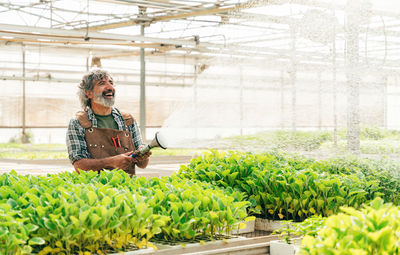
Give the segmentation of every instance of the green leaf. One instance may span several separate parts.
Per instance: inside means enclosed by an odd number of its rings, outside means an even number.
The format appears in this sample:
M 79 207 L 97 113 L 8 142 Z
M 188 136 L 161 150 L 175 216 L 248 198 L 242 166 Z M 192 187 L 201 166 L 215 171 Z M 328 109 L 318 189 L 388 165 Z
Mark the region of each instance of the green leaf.
M 37 206 L 36 208 L 36 212 L 37 212 L 39 217 L 44 217 L 46 214 L 46 210 L 45 208 L 41 206 Z
M 70 220 L 71 220 L 73 225 L 76 227 L 78 227 L 80 224 L 79 225 L 80 221 L 74 216 L 70 216 Z
M 119 220 L 116 219 L 116 220 L 111 221 L 108 226 L 109 229 L 113 229 L 116 228 L 122 224 Z
M 47 220 L 45 220 L 44 222 L 44 226 L 45 225 L 47 229 L 54 231 L 57 229 L 56 224 L 54 222 Z
M 156 196 L 158 199 L 158 200 L 162 201 L 164 198 L 164 193 L 159 189 L 157 189 L 155 190 Z
M 82 225 L 86 222 L 91 211 L 89 208 L 88 210 L 82 211 L 80 212 L 79 217 L 80 224 L 82 224 Z
M 45 244 L 45 240 L 40 237 L 34 237 L 29 240 L 29 245 L 41 245 Z
M 186 213 L 187 212 L 188 212 L 192 210 L 193 209 L 193 205 L 190 203 L 186 201 L 183 203 L 183 207 Z
M 381 208 L 384 203 L 383 199 L 382 199 L 379 197 L 378 197 L 374 199 L 370 204 L 373 209 L 377 209 L 376 210 Z
M 221 172 L 221 173 L 223 177 L 225 177 L 230 174 L 230 169 L 228 169 Z
M 96 193 L 92 191 L 89 191 L 87 194 L 88 200 L 88 204 L 90 205 L 94 205 L 95 201 L 96 201 L 97 197 Z
M 90 214 L 90 218 L 91 226 L 95 226 L 102 218 L 96 214 L 94 212 L 91 216 Z
M 2 238 L 9 233 L 9 232 L 8 228 L 5 227 L 0 225 L 0 241 L 1 239 Z
M 78 236 L 84 232 L 85 230 L 84 228 L 80 227 L 78 228 L 71 228 L 70 230 L 70 234 L 72 237 L 77 236 Z
M 256 217 L 254 216 L 248 216 L 250 217 L 246 217 L 244 220 L 245 222 L 254 221 L 256 220 Z
M 237 176 L 239 173 L 240 172 L 235 172 L 230 175 L 230 177 L 233 179 L 231 180 L 235 180 Z
M 112 203 L 112 199 L 108 196 L 107 196 L 103 197 L 103 198 L 101 202 L 102 205 L 107 206 L 111 204 Z
M 9 198 L 7 201 L 7 205 L 8 204 L 14 209 L 20 206 L 18 204 L 14 199 Z
M 172 211 L 171 216 L 175 224 L 179 223 L 180 219 L 179 215 L 176 211 Z
M 31 232 L 32 232 L 38 229 L 38 226 L 35 225 L 31 223 L 28 223 L 28 224 L 24 226 L 28 233 Z
M 196 207 L 194 209 L 194 213 L 195 217 L 200 218 L 202 214 L 201 214 L 200 210 Z
M 32 247 L 28 245 L 24 245 L 22 248 L 22 252 L 25 254 L 31 254 L 32 252 Z

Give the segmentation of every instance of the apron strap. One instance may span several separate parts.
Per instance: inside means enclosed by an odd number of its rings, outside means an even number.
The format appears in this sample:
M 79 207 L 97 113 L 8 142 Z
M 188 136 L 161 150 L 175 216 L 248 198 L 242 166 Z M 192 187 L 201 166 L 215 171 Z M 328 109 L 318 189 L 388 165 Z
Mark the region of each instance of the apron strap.
M 92 124 L 90 120 L 89 120 L 87 115 L 86 112 L 82 111 L 80 111 L 76 113 L 76 116 L 81 126 L 86 129 L 92 127 Z
M 134 119 L 132 115 L 128 113 L 120 112 L 124 120 L 125 125 L 126 129 L 127 132 L 128 130 L 128 126 L 132 125 L 134 123 Z

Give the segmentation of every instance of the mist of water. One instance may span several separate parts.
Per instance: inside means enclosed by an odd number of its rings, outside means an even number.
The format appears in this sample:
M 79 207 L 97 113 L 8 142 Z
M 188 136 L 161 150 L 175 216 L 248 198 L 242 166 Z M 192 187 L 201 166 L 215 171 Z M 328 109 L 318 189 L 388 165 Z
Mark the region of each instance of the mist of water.
M 398 67 L 389 74 L 382 75 L 381 70 L 375 63 L 387 63 L 391 43 L 385 35 L 385 17 L 379 17 L 375 12 L 377 5 L 365 0 L 359 1 L 347 1 L 347 7 L 341 10 L 325 9 L 318 6 L 277 5 L 269 4 L 260 12 L 249 20 L 243 19 L 243 14 L 231 14 L 231 19 L 256 26 L 266 26 L 266 34 L 251 35 L 252 31 L 249 27 L 247 47 L 269 47 L 272 57 L 265 56 L 265 51 L 248 53 L 237 56 L 233 54 L 229 57 L 215 57 L 206 65 L 210 67 L 198 75 L 189 100 L 181 104 L 165 121 L 161 130 L 169 140 L 170 147 L 200 147 L 204 148 L 221 146 L 220 138 L 252 134 L 260 131 L 283 130 L 290 130 L 294 133 L 303 130 L 327 130 L 332 135 L 328 141 L 348 139 L 353 141 L 352 146 L 357 145 L 360 126 L 400 128 L 396 123 L 400 123 L 393 110 L 398 104 L 392 99 L 400 94 L 388 94 L 388 91 L 394 91 L 399 74 Z M 265 20 L 269 15 L 275 15 L 277 20 L 276 33 L 270 33 Z M 277 14 L 290 16 L 293 22 L 279 18 Z M 249 141 L 244 146 L 251 149 L 253 141 Z M 350 130 L 347 135 L 337 134 L 341 131 Z M 382 27 L 380 31 L 368 29 L 371 27 Z M 231 35 L 225 34 L 226 40 L 233 39 Z

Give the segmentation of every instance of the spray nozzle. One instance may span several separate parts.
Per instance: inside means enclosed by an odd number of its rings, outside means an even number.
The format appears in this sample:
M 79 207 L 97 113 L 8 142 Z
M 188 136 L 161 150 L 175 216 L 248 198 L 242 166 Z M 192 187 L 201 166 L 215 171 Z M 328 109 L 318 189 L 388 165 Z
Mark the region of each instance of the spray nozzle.
M 158 132 L 155 134 L 155 138 L 151 141 L 151 143 L 143 147 L 137 151 L 133 154 L 132 155 L 133 158 L 138 157 L 146 153 L 150 150 L 155 147 L 159 147 L 163 149 L 167 149 L 167 145 L 164 137 Z

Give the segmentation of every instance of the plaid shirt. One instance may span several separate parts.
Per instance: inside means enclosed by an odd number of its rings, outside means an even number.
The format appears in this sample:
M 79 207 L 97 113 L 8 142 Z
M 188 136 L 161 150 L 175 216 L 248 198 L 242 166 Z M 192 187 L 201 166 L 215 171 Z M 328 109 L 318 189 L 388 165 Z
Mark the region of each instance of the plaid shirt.
M 84 158 L 92 158 L 88 151 L 86 142 L 85 137 L 85 130 L 80 124 L 76 117 L 70 121 L 67 132 L 66 138 L 66 142 L 70 161 L 73 163 L 78 160 Z M 132 135 L 133 141 L 135 148 L 139 148 L 139 146 L 143 144 L 139 129 L 135 118 L 134 123 L 128 127 L 128 128 Z M 121 114 L 118 109 L 112 107 L 112 115 L 118 126 L 118 130 L 125 130 L 125 126 L 123 118 Z M 92 123 L 92 127 L 97 127 L 97 119 L 96 119 L 92 109 L 88 106 L 85 110 L 88 116 L 88 118 Z

